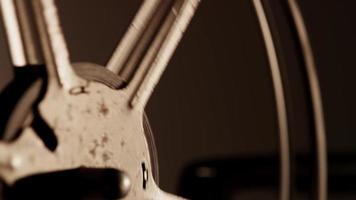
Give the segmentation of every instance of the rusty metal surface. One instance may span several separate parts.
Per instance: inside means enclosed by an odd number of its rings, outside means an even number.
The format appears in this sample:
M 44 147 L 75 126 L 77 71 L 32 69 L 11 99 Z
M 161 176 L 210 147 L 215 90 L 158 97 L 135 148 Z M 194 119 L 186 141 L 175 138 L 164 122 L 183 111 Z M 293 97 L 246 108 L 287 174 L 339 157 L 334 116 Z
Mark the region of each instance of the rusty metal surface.
M 124 171 L 128 174 L 132 181 L 132 188 L 127 197 L 129 199 L 140 199 L 155 198 L 159 195 L 163 195 L 154 182 L 151 173 L 148 173 L 148 182 L 145 191 L 142 187 L 143 176 L 142 172 L 141 163 L 145 163 L 150 172 L 151 165 L 148 148 L 142 126 L 142 110 L 132 109 L 127 104 L 128 100 L 127 96 L 122 92 L 113 90 L 107 87 L 97 83 L 91 83 L 86 89 L 86 93 L 75 96 L 69 94 L 52 86 L 40 106 L 40 112 L 50 126 L 55 131 L 59 144 L 54 153 L 49 151 L 37 137 L 31 128 L 25 129 L 21 137 L 13 144 L 0 143 L 1 158 L 2 162 L 8 162 L 12 164 L 8 165 L 2 165 L 0 172 L 1 176 L 8 182 L 11 183 L 20 178 L 32 174 L 54 171 L 64 169 L 69 169 L 82 166 L 89 167 L 113 167 Z
M 93 63 L 74 63 L 73 66 L 76 73 L 77 74 L 84 79 L 87 80 L 104 84 L 106 86 L 112 89 L 117 89 L 121 87 L 124 83 L 122 79 L 104 67 Z M 152 173 L 155 180 L 157 183 L 159 180 L 158 159 L 156 146 L 153 133 L 150 126 L 149 120 L 144 111 L 143 118 L 143 126 L 145 135 L 148 145 L 151 159 L 152 169 Z
M 180 199 L 160 190 L 153 179 L 153 173 L 150 152 L 153 144 L 147 140 L 143 125 L 144 108 L 147 101 L 190 20 L 198 4 L 199 0 L 178 0 L 169 12 L 168 17 L 153 44 L 149 55 L 144 58 L 133 79 L 126 88 L 119 90 L 95 79 L 90 81 L 78 76 L 72 66 L 58 18 L 54 0 L 34 0 L 33 6 L 42 46 L 48 74 L 48 82 L 46 94 L 38 106 L 38 114 L 43 124 L 53 131 L 55 141 L 45 141 L 49 139 L 37 137 L 40 135 L 34 127 L 25 127 L 17 140 L 12 143 L 0 142 L 0 176 L 10 185 L 22 178 L 35 174 L 71 169 L 81 167 L 114 168 L 125 172 L 131 180 L 131 189 L 125 199 Z M 84 64 L 80 66 L 88 65 L 98 67 L 92 64 Z

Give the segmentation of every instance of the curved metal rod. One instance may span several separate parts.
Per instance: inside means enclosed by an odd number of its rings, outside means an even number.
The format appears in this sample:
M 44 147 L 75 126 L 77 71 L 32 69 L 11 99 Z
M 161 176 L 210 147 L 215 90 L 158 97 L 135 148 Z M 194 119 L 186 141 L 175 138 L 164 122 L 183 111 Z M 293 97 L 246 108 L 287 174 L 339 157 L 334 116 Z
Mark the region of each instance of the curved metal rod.
M 280 146 L 280 186 L 279 200 L 288 200 L 290 196 L 290 151 L 289 136 L 286 106 L 281 73 L 273 40 L 270 29 L 264 9 L 261 0 L 253 0 L 253 5 L 254 5 L 259 22 L 265 44 L 266 49 L 269 62 L 275 95 L 278 122 L 279 134 L 280 138 L 279 142 Z
M 301 48 L 303 55 L 310 88 L 312 105 L 313 105 L 313 114 L 315 127 L 316 141 L 317 163 L 318 171 L 317 190 L 318 194 L 317 199 L 320 200 L 326 200 L 327 198 L 327 148 L 325 127 L 324 120 L 324 113 L 322 104 L 322 100 L 318 77 L 312 49 L 310 43 L 307 32 L 299 6 L 295 0 L 288 0 L 288 4 L 292 15 L 300 42 Z

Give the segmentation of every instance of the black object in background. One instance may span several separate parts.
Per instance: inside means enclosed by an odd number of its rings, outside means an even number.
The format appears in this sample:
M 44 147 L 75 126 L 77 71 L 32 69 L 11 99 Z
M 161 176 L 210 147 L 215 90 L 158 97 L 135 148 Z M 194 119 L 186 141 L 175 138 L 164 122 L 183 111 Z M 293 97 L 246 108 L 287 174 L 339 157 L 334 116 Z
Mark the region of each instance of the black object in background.
M 119 170 L 108 168 L 82 168 L 73 169 L 32 175 L 18 180 L 11 186 L 6 186 L 2 194 L 5 197 L 4 200 L 34 199 L 41 200 L 51 199 L 55 200 L 70 199 L 81 200 L 96 199 L 109 200 L 120 199 L 126 196 L 131 186 L 127 184 L 128 178 L 126 174 Z
M 273 192 L 278 184 L 278 173 L 279 175 L 278 157 L 266 157 L 256 156 L 258 157 L 231 159 L 227 159 L 204 161 L 195 163 L 186 167 L 182 176 L 180 187 L 180 194 L 184 197 L 194 200 L 212 200 L 219 199 L 230 200 L 251 199 L 260 198 L 262 194 L 264 200 L 268 200 L 279 199 Z
M 279 199 L 270 194 L 278 183 L 278 173 L 279 169 L 278 162 L 278 157 L 263 157 L 251 157 L 214 160 L 196 162 L 187 166 L 183 172 L 180 187 L 180 194 L 184 197 L 194 200 L 213 200 L 217 199 L 232 200 L 251 200 L 264 198 L 264 200 L 271 199 Z M 356 175 L 355 171 L 356 165 L 356 155 L 332 154 L 329 157 L 329 187 L 330 199 L 354 199 L 356 188 Z M 290 199 L 295 199 L 299 200 L 306 199 L 312 199 L 310 187 L 314 177 L 311 176 L 313 169 L 309 166 L 313 165 L 314 160 L 309 156 L 298 156 L 294 158 L 298 166 L 294 180 L 294 190 Z

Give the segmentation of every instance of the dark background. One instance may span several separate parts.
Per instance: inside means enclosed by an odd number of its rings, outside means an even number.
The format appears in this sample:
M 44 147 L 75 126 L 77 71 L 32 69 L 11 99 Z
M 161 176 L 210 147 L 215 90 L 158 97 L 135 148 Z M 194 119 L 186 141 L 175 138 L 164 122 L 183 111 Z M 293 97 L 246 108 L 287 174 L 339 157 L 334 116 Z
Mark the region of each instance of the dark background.
M 188 30 L 171 61 L 146 108 L 156 140 L 160 167 L 160 184 L 163 189 L 172 192 L 176 192 L 181 171 L 188 164 L 197 160 L 208 159 L 278 154 L 278 136 L 273 92 L 269 68 L 262 38 L 251 1 L 215 0 L 203 0 Z M 333 152 L 356 153 L 355 96 L 355 49 L 356 41 L 354 1 L 306 1 L 300 1 L 315 52 L 324 101 L 329 149 Z M 137 0 L 124 1 L 112 0 L 99 1 L 95 0 L 57 0 L 64 30 L 73 62 L 87 61 L 105 65 L 115 47 L 124 33 L 141 2 Z M 4 63 L 0 63 L 0 90 L 11 80 L 11 67 Z M 5 63 L 4 52 L 0 47 L 0 61 Z M 297 148 L 303 149 L 306 144 L 300 143 Z

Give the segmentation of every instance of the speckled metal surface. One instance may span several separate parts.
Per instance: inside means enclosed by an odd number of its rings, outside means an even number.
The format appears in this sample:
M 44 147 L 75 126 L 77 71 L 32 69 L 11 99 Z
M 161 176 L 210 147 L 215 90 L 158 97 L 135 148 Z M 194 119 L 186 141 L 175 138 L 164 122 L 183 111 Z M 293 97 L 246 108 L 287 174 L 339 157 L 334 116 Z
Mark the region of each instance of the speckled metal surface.
M 0 143 L 1 159 L 2 163 L 9 163 L 9 165 L 1 165 L 0 174 L 9 184 L 20 178 L 32 174 L 73 168 L 81 166 L 92 167 L 112 167 L 125 171 L 131 179 L 132 183 L 132 187 L 126 199 L 147 199 L 151 198 L 156 199 L 160 196 L 163 195 L 154 182 L 150 171 L 151 166 L 148 148 L 143 130 L 142 121 L 143 110 L 137 109 L 131 109 L 128 105 L 128 98 L 124 92 L 113 90 L 104 85 L 92 82 L 85 90 L 87 92 L 77 95 L 70 95 L 54 85 L 51 86 L 44 100 L 40 105 L 40 112 L 50 126 L 54 130 L 59 142 L 58 146 L 54 152 L 50 152 L 36 136 L 31 128 L 25 129 L 21 137 L 14 143 L 10 144 Z M 148 181 L 145 190 L 142 186 L 143 181 L 142 164 L 144 162 L 148 170 Z
M 188 0 L 176 1 L 181 7 L 173 7 L 170 11 L 169 17 L 163 25 L 163 31 L 159 31 L 158 38 L 151 46 L 156 51 L 150 51 L 149 56 L 143 60 L 144 65 L 140 66 L 129 84 L 120 90 L 101 83 L 83 79 L 77 75 L 71 64 L 53 0 L 36 0 L 34 5 L 40 37 L 45 59 L 48 76 L 47 90 L 44 98 L 39 105 L 39 115 L 55 134 L 58 145 L 51 149 L 35 134 L 35 130 L 29 127 L 24 128 L 19 138 L 14 143 L 6 143 L 0 142 L 0 176 L 10 185 L 20 178 L 35 174 L 82 167 L 113 168 L 127 173 L 131 181 L 131 189 L 124 199 L 179 199 L 179 198 L 161 191 L 153 179 L 149 144 L 145 135 L 143 123 L 144 108 L 148 99 L 160 77 L 191 18 L 198 4 L 199 0 Z

